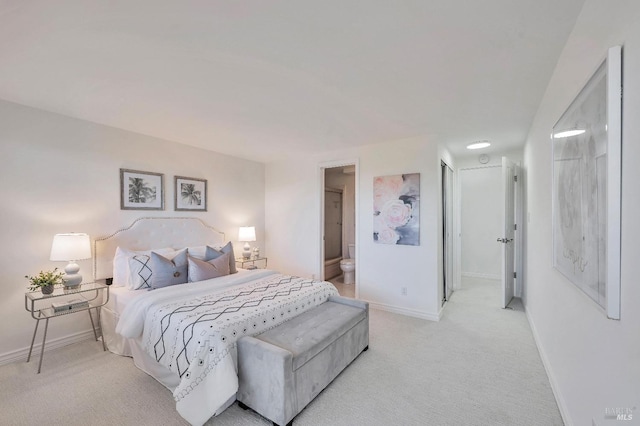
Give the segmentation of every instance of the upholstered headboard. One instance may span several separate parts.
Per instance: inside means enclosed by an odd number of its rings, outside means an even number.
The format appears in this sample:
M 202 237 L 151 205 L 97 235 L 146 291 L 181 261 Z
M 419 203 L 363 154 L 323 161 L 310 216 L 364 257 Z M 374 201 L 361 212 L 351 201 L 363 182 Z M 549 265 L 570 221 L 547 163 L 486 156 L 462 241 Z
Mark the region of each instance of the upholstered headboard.
M 94 280 L 112 278 L 113 266 L 113 260 L 117 246 L 133 250 L 140 251 L 168 247 L 176 249 L 213 244 L 221 245 L 225 239 L 224 233 L 208 225 L 198 218 L 150 217 L 138 218 L 129 226 L 104 237 L 96 238 L 94 242 Z

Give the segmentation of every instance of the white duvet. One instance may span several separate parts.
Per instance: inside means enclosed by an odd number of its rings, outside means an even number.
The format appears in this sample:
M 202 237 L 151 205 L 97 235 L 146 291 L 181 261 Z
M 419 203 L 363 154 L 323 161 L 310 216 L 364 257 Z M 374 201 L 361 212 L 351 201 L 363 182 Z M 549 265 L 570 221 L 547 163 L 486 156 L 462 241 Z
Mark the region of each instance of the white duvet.
M 193 425 L 201 425 L 217 412 L 238 390 L 235 343 L 241 336 L 258 334 L 324 302 L 329 296 L 339 294 L 331 283 L 283 275 L 267 270 L 259 270 L 251 273 L 237 274 L 200 282 L 171 286 L 147 292 L 131 301 L 122 313 L 115 331 L 127 338 L 137 339 L 141 347 L 155 360 L 180 376 L 181 380 L 173 394 L 178 412 Z

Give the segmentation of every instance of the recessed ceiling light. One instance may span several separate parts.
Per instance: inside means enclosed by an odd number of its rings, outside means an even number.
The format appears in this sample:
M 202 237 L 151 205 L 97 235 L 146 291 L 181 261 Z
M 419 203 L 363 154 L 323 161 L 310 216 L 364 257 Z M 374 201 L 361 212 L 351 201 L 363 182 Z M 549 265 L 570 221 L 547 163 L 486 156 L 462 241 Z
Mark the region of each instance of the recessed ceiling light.
M 553 136 L 553 138 L 557 139 L 561 138 L 565 138 L 582 134 L 586 132 L 586 130 L 582 129 L 572 129 L 568 130 L 556 133 Z
M 481 142 L 476 142 L 467 146 L 466 148 L 472 150 L 484 148 L 489 147 L 491 144 L 487 141 L 479 141 Z

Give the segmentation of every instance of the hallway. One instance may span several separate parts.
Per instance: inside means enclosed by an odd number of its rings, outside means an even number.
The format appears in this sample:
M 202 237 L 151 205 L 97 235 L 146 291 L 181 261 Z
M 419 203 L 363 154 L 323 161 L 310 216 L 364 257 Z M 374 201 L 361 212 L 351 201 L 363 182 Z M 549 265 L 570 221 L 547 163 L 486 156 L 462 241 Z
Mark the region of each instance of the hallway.
M 456 395 L 467 401 L 466 405 L 474 406 L 488 424 L 562 425 L 563 422 L 520 299 L 513 299 L 508 309 L 501 309 L 501 282 L 496 280 L 462 277 L 462 288 L 454 292 L 445 309 L 432 340 L 439 343 L 434 352 L 442 352 L 443 370 L 438 372 L 443 386 L 440 392 Z M 472 415 L 463 424 L 480 424 Z M 431 353 L 430 358 L 441 359 L 435 353 Z
M 371 313 L 371 349 L 362 361 L 342 374 L 353 377 L 354 383 L 347 384 L 341 381 L 331 385 L 330 397 L 321 398 L 309 408 L 309 414 L 331 409 L 332 404 L 339 404 L 340 392 L 351 395 L 349 401 L 355 417 L 368 418 L 358 407 L 374 408 L 366 399 L 374 397 L 381 407 L 403 407 L 393 411 L 408 424 L 459 425 L 564 425 L 520 299 L 514 299 L 506 310 L 501 308 L 501 283 L 495 280 L 464 277 L 461 290 L 456 290 L 445 307 L 441 321 L 437 322 L 426 321 L 373 309 Z M 341 293 L 352 290 L 354 286 L 344 286 L 338 277 L 332 280 Z M 385 375 L 387 381 L 383 384 L 375 377 L 389 369 L 395 371 L 394 376 Z

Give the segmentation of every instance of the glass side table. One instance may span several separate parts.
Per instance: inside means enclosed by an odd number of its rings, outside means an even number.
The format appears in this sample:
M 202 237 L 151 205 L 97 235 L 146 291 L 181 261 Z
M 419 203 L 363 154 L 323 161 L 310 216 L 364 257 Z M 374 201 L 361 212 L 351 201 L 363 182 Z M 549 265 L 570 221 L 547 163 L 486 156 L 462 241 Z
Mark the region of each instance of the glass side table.
M 45 325 L 38 368 L 40 374 L 46 341 L 49 319 L 84 311 L 88 312 L 96 341 L 98 341 L 98 335 L 95 322 L 90 310 L 95 309 L 97 324 L 101 327 L 100 316 L 100 308 L 109 301 L 109 287 L 101 283 L 83 283 L 78 288 L 68 289 L 61 285 L 55 287 L 52 294 L 45 295 L 39 290 L 32 291 L 25 293 L 25 308 L 37 322 L 36 323 L 28 355 L 27 362 L 30 360 L 40 321 L 45 319 Z M 102 350 L 107 350 L 101 328 Z
M 242 257 L 235 258 L 236 264 L 238 264 L 240 268 L 249 269 L 258 269 L 258 266 L 254 263 L 259 262 L 264 262 L 264 269 L 266 269 L 268 260 L 267 257 L 252 257 L 248 259 L 246 259 Z M 249 266 L 245 268 L 245 264 L 249 264 Z

